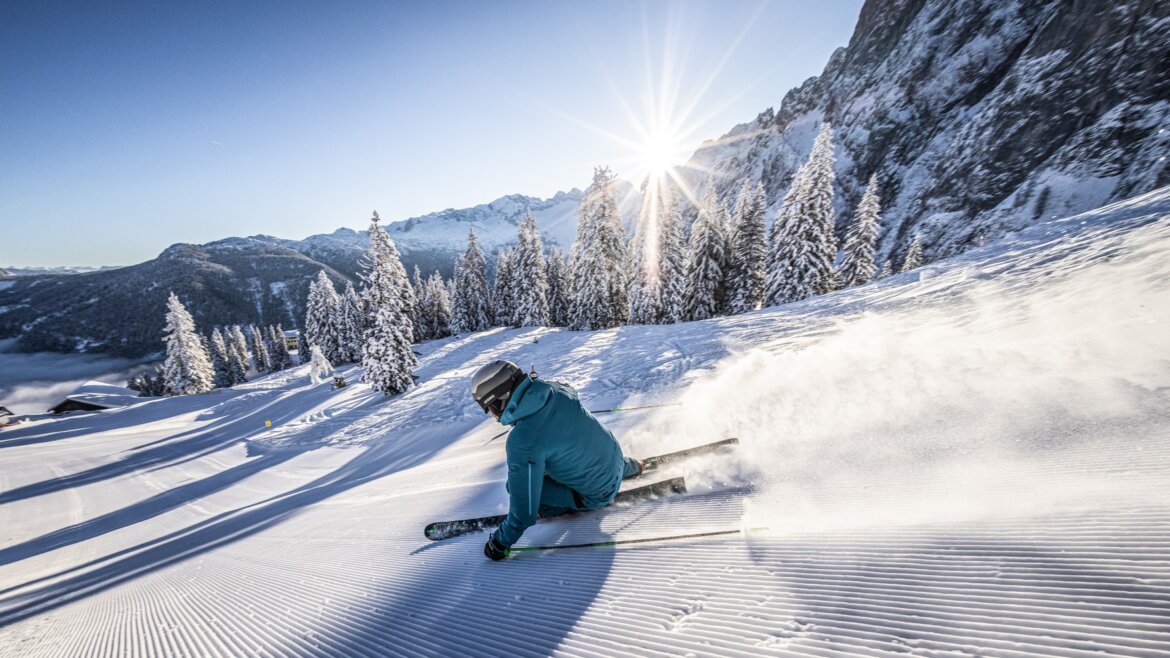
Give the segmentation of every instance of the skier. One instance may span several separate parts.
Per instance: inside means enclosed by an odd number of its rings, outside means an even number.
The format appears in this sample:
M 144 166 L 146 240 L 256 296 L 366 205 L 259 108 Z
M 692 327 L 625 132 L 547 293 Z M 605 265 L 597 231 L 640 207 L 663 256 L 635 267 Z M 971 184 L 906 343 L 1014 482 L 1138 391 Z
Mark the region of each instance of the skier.
M 506 520 L 492 533 L 484 548 L 485 556 L 496 561 L 504 559 L 512 546 L 539 516 L 557 516 L 570 511 L 601 508 L 611 503 L 619 491 L 621 480 L 641 475 L 642 462 L 624 456 L 613 434 L 581 404 L 574 389 L 562 383 L 539 380 L 535 374 L 527 375 L 510 361 L 497 360 L 481 368 L 472 378 L 472 396 L 482 409 L 503 424 L 513 426 L 506 443 L 510 505 Z

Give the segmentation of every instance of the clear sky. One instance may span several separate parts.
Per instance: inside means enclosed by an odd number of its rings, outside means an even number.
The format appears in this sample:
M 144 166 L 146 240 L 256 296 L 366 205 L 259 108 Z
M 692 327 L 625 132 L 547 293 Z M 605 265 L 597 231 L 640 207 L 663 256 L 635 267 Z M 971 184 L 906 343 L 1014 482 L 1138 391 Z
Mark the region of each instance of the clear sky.
M 780 101 L 787 90 L 821 71 L 833 50 L 848 43 L 862 0 L 677 2 L 620 0 L 501 2 L 380 2 L 207 1 L 68 2 L 7 0 L 0 4 L 0 266 L 129 264 L 150 259 L 171 244 L 262 233 L 297 239 L 345 226 L 364 229 L 373 208 L 390 222 L 446 208 L 473 206 L 515 192 L 541 197 L 588 184 L 596 164 L 626 172 L 637 150 L 620 138 L 640 143 L 638 124 L 649 125 L 652 106 L 665 107 L 688 128 L 690 143 L 714 138 Z

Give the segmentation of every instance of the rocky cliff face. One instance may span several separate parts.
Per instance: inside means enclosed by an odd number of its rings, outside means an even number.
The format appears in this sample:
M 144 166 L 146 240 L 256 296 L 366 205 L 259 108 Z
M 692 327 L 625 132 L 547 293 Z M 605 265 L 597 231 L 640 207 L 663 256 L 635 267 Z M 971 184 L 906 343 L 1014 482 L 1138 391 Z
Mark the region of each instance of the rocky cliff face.
M 900 257 L 915 232 L 922 232 L 929 259 L 946 256 L 1040 220 L 1071 214 L 1170 184 L 1170 3 L 1158 0 L 870 0 L 864 7 L 849 46 L 835 52 L 822 74 L 788 93 L 776 112 L 770 109 L 695 153 L 693 164 L 719 173 L 713 182 L 719 194 L 732 196 L 743 178 L 764 181 L 772 207 L 778 205 L 797 166 L 804 160 L 820 122 L 830 121 L 836 130 L 839 230 L 846 224 L 870 174 L 878 173 L 884 205 L 881 255 Z M 696 174 L 692 184 L 702 189 L 707 181 Z

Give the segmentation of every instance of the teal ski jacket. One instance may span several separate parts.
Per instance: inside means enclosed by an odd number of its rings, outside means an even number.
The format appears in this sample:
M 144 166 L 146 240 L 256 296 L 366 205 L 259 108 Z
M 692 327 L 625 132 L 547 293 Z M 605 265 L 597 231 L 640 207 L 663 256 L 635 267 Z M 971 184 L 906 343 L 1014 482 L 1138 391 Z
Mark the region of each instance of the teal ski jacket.
M 580 403 L 577 392 L 567 385 L 526 377 L 514 390 L 500 418 L 501 424 L 513 426 L 506 443 L 510 505 L 508 516 L 495 533 L 496 540 L 506 548 L 512 546 L 527 528 L 536 523 L 546 476 L 578 493 L 586 509 L 602 508 L 612 502 L 620 487 L 624 470 L 624 455 L 614 435 Z

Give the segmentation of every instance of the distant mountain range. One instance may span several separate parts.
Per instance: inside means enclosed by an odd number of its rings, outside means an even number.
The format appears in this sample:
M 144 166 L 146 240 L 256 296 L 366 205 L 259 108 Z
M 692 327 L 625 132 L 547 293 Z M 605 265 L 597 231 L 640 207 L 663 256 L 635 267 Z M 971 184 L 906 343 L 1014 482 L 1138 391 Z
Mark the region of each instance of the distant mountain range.
M 0 268 L 0 279 L 9 277 L 24 276 L 36 276 L 66 274 L 77 274 L 116 269 L 121 266 L 58 266 L 56 267 L 14 267 Z
M 153 260 L 136 265 L 86 273 L 54 273 L 7 278 L 0 282 L 0 338 L 19 337 L 18 348 L 29 351 L 102 352 L 134 358 L 160 350 L 165 299 L 172 290 L 184 301 L 201 328 L 229 324 L 281 324 L 287 329 L 302 325 L 309 284 L 323 269 L 341 290 L 349 280 L 358 283 L 360 260 L 368 246 L 368 232 L 342 228 L 330 234 L 315 235 L 299 241 L 267 236 L 233 237 L 201 245 L 174 244 Z M 483 248 L 492 255 L 497 248 L 515 242 L 519 223 L 530 209 L 538 219 L 547 244 L 568 248 L 574 238 L 577 212 L 584 193 L 577 188 L 545 200 L 513 194 L 487 204 L 461 210 L 452 209 L 392 223 L 386 227 L 400 251 L 409 272 L 416 264 L 427 273 L 437 270 L 449 277 L 455 256 L 466 248 L 468 232 L 473 227 Z M 639 197 L 628 184 L 622 185 L 623 213 L 629 226 L 636 220 Z
M 899 259 L 915 233 L 922 234 L 928 260 L 943 257 L 1040 221 L 1085 210 L 1170 184 L 1170 3 L 1159 0 L 867 0 L 848 46 L 835 51 L 823 73 L 786 94 L 780 106 L 700 147 L 683 173 L 700 194 L 708 188 L 731 202 L 743 180 L 762 181 L 775 211 L 823 120 L 835 127 L 838 227 L 841 235 L 869 175 L 878 174 L 883 204 L 880 256 Z M 92 273 L 18 276 L 0 280 L 0 338 L 17 336 L 24 350 L 100 351 L 135 357 L 160 349 L 163 301 L 172 289 L 186 302 L 201 328 L 231 323 L 300 325 L 309 282 L 323 268 L 338 286 L 356 278 L 367 238 L 364 232 L 344 229 L 295 241 L 263 236 L 226 239 L 204 245 L 174 245 L 147 263 Z M 473 226 L 488 253 L 515 240 L 517 224 L 531 208 L 548 242 L 567 248 L 573 240 L 581 191 L 574 189 L 544 200 L 514 194 L 474 208 L 446 210 L 388 225 L 407 266 L 448 273 Z M 622 213 L 628 227 L 635 221 L 639 196 L 627 186 Z

